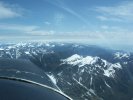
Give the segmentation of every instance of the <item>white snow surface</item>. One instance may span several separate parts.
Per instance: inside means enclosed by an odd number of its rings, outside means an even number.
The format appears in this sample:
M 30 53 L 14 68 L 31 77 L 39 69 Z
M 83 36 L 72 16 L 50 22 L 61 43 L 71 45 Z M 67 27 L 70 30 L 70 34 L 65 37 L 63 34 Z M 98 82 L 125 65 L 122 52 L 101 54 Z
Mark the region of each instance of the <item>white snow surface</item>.
M 56 86 L 57 82 L 54 76 L 49 74 L 47 74 L 47 75 Z
M 0 48 L 0 50 L 5 50 L 2 48 Z
M 122 69 L 122 66 L 118 63 L 114 64 L 110 64 L 110 66 L 105 70 L 104 71 L 104 75 L 108 77 L 114 77 L 115 73 L 115 69 L 114 68 L 118 69 Z
M 75 54 L 70 57 L 66 59 L 62 60 L 63 62 L 68 64 L 75 65 L 79 65 L 79 67 L 81 67 L 85 65 L 93 64 L 97 61 L 98 57 L 94 57 L 88 56 L 84 57 L 77 54 Z
M 128 53 L 118 52 L 117 51 L 114 55 L 115 58 L 120 59 L 125 58 L 129 58 L 130 56 L 130 54 Z

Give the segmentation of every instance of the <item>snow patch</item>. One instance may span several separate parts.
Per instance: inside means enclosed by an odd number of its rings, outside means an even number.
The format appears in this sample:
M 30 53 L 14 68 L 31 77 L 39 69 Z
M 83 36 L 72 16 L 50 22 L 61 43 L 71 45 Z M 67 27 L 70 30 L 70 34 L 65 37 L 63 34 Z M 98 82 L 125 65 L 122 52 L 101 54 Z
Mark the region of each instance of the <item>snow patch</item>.
M 93 89 L 89 89 L 89 90 L 92 94 L 96 95 Z
M 48 47 L 51 45 L 48 43 L 44 44 Z
M 114 58 L 116 59 L 129 58 L 130 56 L 130 54 L 129 53 L 117 52 L 114 54 Z
M 65 60 L 68 62 L 70 62 L 79 60 L 83 57 L 77 54 L 75 54 Z
M 104 71 L 104 75 L 108 77 L 114 77 L 115 73 L 115 68 L 118 69 L 122 69 L 121 65 L 118 63 L 114 64 L 112 64 L 105 70 Z
M 0 50 L 5 50 L 2 48 L 0 48 Z
M 54 76 L 49 74 L 47 74 L 47 75 L 56 86 L 57 82 Z
M 90 86 L 91 86 L 93 81 L 93 77 L 91 75 L 90 82 Z
M 25 54 L 29 55 L 30 54 L 27 50 L 25 53 Z
M 112 87 L 105 81 L 104 81 L 106 86 L 110 88 Z

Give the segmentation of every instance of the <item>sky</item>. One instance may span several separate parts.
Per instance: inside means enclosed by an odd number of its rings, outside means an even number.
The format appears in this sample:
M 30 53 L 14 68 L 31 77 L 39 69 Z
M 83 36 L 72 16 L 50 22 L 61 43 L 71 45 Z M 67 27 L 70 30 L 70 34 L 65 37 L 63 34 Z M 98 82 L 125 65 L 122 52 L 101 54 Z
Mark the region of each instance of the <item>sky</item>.
M 0 0 L 0 42 L 4 42 L 8 41 L 12 42 L 17 41 L 15 42 L 25 41 L 29 42 L 30 41 L 71 41 L 88 43 L 93 44 L 101 44 L 105 45 L 114 46 L 121 45 L 121 47 L 133 46 L 133 0 Z

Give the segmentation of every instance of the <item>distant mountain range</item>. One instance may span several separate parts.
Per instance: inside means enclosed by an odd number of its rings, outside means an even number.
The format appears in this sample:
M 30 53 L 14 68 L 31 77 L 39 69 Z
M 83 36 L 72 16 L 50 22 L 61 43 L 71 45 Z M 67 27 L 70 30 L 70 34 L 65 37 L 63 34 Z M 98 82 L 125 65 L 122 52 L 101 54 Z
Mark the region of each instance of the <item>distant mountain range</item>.
M 75 100 L 133 100 L 133 54 L 122 51 L 115 50 L 111 50 L 106 48 L 102 48 L 94 45 L 90 45 L 63 43 L 21 43 L 17 44 L 0 44 L 0 58 L 21 59 L 28 60 L 43 70 L 45 73 L 50 79 L 56 87 L 58 89 L 66 94 Z

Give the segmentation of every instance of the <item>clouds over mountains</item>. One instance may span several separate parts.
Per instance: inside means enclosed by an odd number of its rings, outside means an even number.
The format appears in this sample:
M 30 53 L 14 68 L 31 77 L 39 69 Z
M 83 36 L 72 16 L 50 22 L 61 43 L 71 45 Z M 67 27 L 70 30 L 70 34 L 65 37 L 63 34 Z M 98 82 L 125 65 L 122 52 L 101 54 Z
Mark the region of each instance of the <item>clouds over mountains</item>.
M 31 4 L 28 4 L 31 0 L 28 1 L 24 0 L 20 2 L 20 1 L 10 3 L 10 0 L 5 1 L 3 0 L 3 2 L 0 2 L 0 36 L 3 40 L 10 36 L 16 37 L 18 38 L 20 34 L 21 36 L 30 37 L 31 41 L 33 39 L 35 39 L 31 37 L 37 36 L 38 41 L 39 40 L 44 39 L 42 38 L 47 39 L 47 36 L 52 37 L 52 39 L 56 39 L 77 40 L 88 41 L 93 40 L 94 44 L 97 41 L 105 42 L 115 41 L 123 43 L 128 40 L 132 41 L 133 35 L 133 31 L 132 27 L 133 21 L 133 2 L 131 1 L 118 0 L 119 2 L 120 3 L 111 4 L 103 2 L 103 4 L 97 4 L 97 5 L 94 3 L 99 1 L 95 0 L 94 0 L 95 2 L 90 1 L 82 2 L 86 0 L 82 0 L 73 1 L 69 0 L 61 0 L 63 1 L 57 0 L 53 1 L 45 0 L 41 0 L 35 1 Z M 29 11 L 28 13 L 27 15 L 27 11 Z M 79 5 L 81 4 L 82 6 Z

